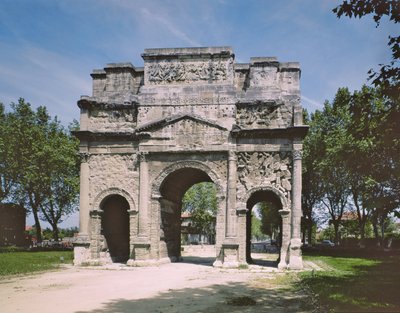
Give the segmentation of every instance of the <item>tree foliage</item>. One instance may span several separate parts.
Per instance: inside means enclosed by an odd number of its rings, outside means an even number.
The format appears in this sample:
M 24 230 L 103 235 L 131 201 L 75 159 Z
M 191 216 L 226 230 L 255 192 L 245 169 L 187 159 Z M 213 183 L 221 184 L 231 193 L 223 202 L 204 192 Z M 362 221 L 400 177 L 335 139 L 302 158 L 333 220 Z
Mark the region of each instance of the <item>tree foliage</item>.
M 259 210 L 261 217 L 261 229 L 262 233 L 268 235 L 270 238 L 275 239 L 277 238 L 280 231 L 281 223 L 281 218 L 279 214 L 279 209 L 278 205 L 274 202 L 267 201 L 269 202 L 261 202 L 259 205 Z
M 193 185 L 185 194 L 182 201 L 182 211 L 187 212 L 191 214 L 192 224 L 193 227 L 198 230 L 200 234 L 208 236 L 215 236 L 215 221 L 217 209 L 217 204 L 216 189 L 215 184 L 206 182 Z
M 11 103 L 12 112 L 2 113 L 0 148 L 2 187 L 2 193 L 8 198 L 22 205 L 33 214 L 38 241 L 41 242 L 41 219 L 49 222 L 53 229 L 54 239 L 58 239 L 58 225 L 63 218 L 75 210 L 79 186 L 79 173 L 77 149 L 78 143 L 60 123 L 56 118 L 52 119 L 48 113 L 46 107 L 38 107 L 36 111 L 32 109 L 30 104 L 21 98 L 17 103 Z
M 262 223 L 260 217 L 258 217 L 256 213 L 252 209 L 251 216 L 251 238 L 253 238 L 258 241 L 263 240 L 267 237 L 266 236 L 262 231 Z
M 335 242 L 339 239 L 339 228 L 342 223 L 341 219 L 345 210 L 351 210 L 356 212 L 359 230 L 363 240 L 368 220 L 371 220 L 375 230 L 375 236 L 383 241 L 385 222 L 390 214 L 398 214 L 399 207 L 400 155 L 400 130 L 397 122 L 400 116 L 394 114 L 392 99 L 383 93 L 381 89 L 364 86 L 361 90 L 350 94 L 346 88 L 339 89 L 332 103 L 326 102 L 323 110 L 312 114 L 310 120 L 310 130 L 304 142 L 304 170 L 305 174 L 303 178 L 304 194 L 303 205 L 307 211 L 310 207 L 307 199 L 315 199 L 314 206 L 322 208 L 322 212 L 326 212 L 335 232 Z

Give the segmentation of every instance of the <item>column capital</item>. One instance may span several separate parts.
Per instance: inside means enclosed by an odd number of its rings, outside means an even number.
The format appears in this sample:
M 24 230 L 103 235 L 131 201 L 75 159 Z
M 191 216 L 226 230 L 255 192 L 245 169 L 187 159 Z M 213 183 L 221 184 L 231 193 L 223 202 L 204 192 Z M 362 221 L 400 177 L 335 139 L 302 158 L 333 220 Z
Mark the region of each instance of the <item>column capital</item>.
M 230 150 L 228 152 L 228 160 L 231 161 L 237 161 L 237 158 L 236 151 Z
M 246 215 L 247 214 L 249 210 L 245 208 L 236 208 L 236 214 L 240 216 Z
M 139 151 L 137 155 L 139 162 L 146 162 L 147 160 L 148 152 L 144 151 Z
M 138 214 L 138 211 L 136 210 L 129 210 L 127 211 L 130 216 L 134 216 Z
M 294 160 L 300 160 L 302 159 L 303 151 L 301 150 L 294 150 L 292 151 L 293 159 Z
M 97 217 L 101 217 L 103 213 L 103 211 L 99 210 L 91 210 L 89 213 L 91 217 L 95 218 Z
M 80 159 L 82 164 L 83 163 L 87 163 L 89 161 L 90 155 L 88 152 L 81 152 L 83 153 L 79 153 Z

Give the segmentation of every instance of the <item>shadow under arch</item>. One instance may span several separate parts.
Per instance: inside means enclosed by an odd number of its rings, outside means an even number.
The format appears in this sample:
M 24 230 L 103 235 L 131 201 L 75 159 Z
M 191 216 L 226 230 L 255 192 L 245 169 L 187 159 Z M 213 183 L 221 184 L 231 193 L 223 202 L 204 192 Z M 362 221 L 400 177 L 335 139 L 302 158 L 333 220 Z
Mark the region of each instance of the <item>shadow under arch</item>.
M 272 186 L 267 186 L 261 187 L 254 188 L 248 191 L 244 199 L 246 204 L 247 213 L 246 218 L 246 261 L 249 263 L 258 263 L 258 265 L 271 266 L 276 266 L 280 260 L 281 254 L 279 251 L 279 257 L 276 262 L 270 261 L 257 261 L 253 260 L 251 256 L 251 235 L 252 209 L 258 204 L 262 203 L 266 203 L 271 210 L 274 210 L 273 214 L 278 217 L 279 221 L 278 222 L 279 234 L 276 240 L 277 248 L 280 252 L 282 244 L 282 230 L 283 232 L 282 219 L 280 214 L 283 210 L 287 210 L 288 206 L 288 202 L 283 192 L 277 189 Z
M 100 234 L 104 237 L 106 246 L 104 248 L 108 250 L 112 261 L 116 263 L 124 263 L 129 259 L 130 251 L 130 241 L 129 212 L 134 206 L 133 200 L 127 192 L 118 188 L 111 188 L 104 191 L 99 194 L 94 203 L 101 213 L 101 229 Z
M 172 261 L 181 261 L 181 213 L 183 196 L 190 187 L 198 183 L 205 182 L 211 182 L 215 184 L 217 191 L 217 214 L 222 210 L 225 197 L 224 190 L 220 180 L 216 173 L 203 163 L 198 161 L 182 161 L 173 164 L 164 169 L 157 178 L 153 181 L 152 188 L 152 198 L 159 198 L 160 206 L 160 216 L 161 220 L 160 227 L 160 258 L 168 258 Z

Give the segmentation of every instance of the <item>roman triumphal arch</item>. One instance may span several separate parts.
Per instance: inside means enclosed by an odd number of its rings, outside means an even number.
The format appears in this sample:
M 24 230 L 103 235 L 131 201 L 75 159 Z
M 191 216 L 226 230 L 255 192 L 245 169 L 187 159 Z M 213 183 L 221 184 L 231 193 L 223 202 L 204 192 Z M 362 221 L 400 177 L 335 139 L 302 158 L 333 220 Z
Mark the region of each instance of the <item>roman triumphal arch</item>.
M 281 217 L 281 246 L 279 268 L 302 269 L 300 232 L 301 210 L 301 172 L 302 142 L 308 127 L 303 125 L 299 86 L 300 72 L 299 64 L 295 62 L 280 62 L 274 57 L 252 57 L 249 63 L 236 63 L 231 47 L 209 47 L 204 48 L 146 49 L 143 54 L 144 67 L 136 67 L 129 63 L 108 64 L 104 69 L 93 71 L 93 96 L 81 96 L 78 105 L 80 109 L 80 130 L 75 132 L 80 141 L 81 166 L 80 181 L 80 231 L 74 249 L 75 264 L 101 264 L 109 262 L 125 262 L 133 267 L 180 260 L 180 220 L 183 195 L 192 185 L 201 182 L 213 182 L 217 188 L 216 251 L 214 266 L 234 267 L 247 262 L 249 253 L 248 212 L 257 201 L 273 202 Z

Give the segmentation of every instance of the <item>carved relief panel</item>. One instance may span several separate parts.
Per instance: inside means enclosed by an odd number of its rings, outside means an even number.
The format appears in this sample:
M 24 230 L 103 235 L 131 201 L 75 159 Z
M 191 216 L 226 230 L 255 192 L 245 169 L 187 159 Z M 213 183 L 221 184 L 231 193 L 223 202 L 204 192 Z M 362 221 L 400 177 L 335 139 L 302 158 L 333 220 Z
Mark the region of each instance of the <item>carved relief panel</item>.
M 91 110 L 90 114 L 89 125 L 89 130 L 104 131 L 130 131 L 136 127 L 136 110 L 132 109 L 120 109 L 116 110 L 106 109 L 96 109 Z
M 237 106 L 236 120 L 237 124 L 242 128 L 281 128 L 290 127 L 292 120 L 292 112 L 291 107 L 280 102 L 274 102 L 270 103 L 250 104 L 247 105 L 241 104 Z
M 90 173 L 90 194 L 91 202 L 92 204 L 94 199 L 99 193 L 111 188 L 117 187 L 126 191 L 137 190 L 138 182 L 137 175 L 132 175 L 137 169 L 137 155 L 135 154 L 127 155 L 99 154 L 97 155 L 91 155 L 89 163 Z M 136 198 L 132 195 L 133 198 Z
M 238 160 L 238 179 L 241 185 L 244 189 L 239 188 L 239 194 L 244 192 L 252 188 L 262 186 L 272 186 L 283 192 L 287 197 L 289 201 L 290 197 L 290 192 L 292 188 L 291 181 L 291 154 L 288 152 L 242 152 L 237 154 Z
M 255 66 L 257 67 L 252 67 L 250 73 L 250 87 L 267 87 L 272 86 L 277 84 L 278 70 L 278 68 L 274 66 Z
M 205 82 L 216 81 L 220 82 L 233 78 L 233 59 L 229 58 L 228 60 L 224 59 L 220 59 L 203 61 L 176 61 L 172 62 L 168 61 L 164 61 L 145 64 L 145 80 L 151 84 L 165 84 L 182 83 Z

